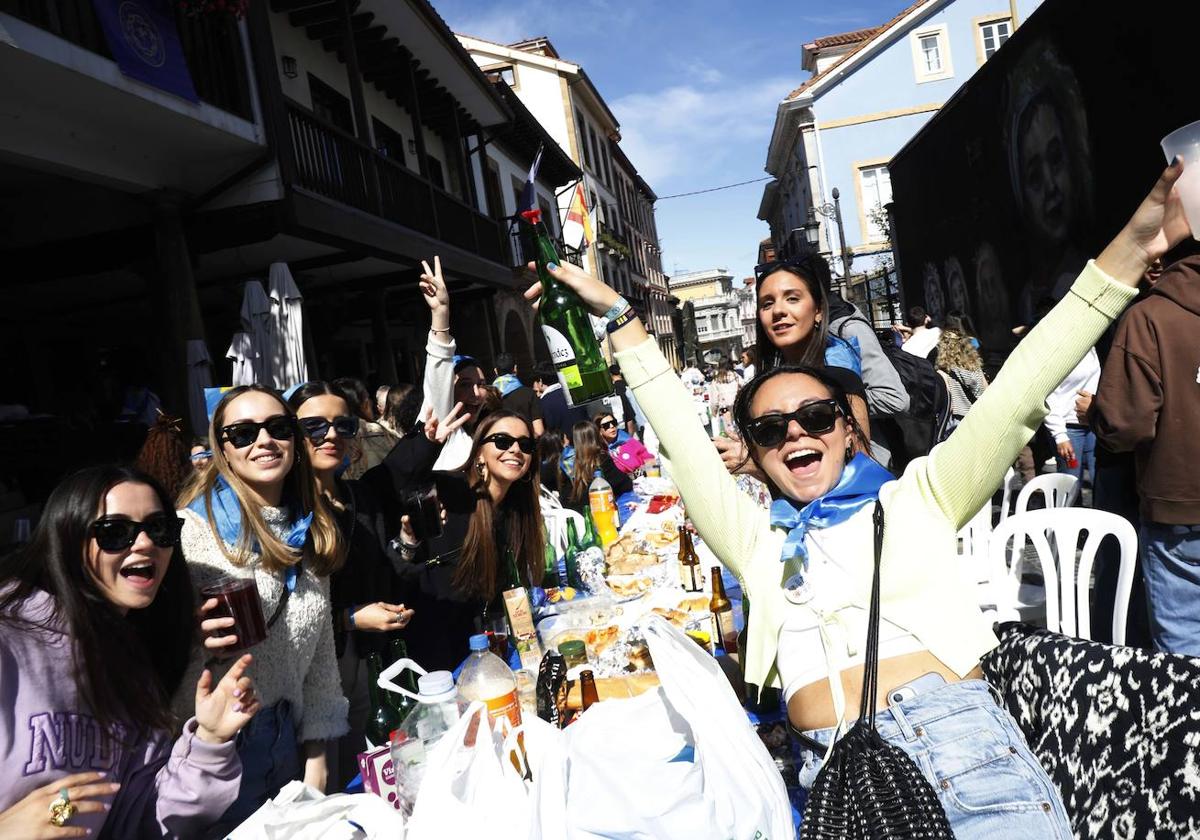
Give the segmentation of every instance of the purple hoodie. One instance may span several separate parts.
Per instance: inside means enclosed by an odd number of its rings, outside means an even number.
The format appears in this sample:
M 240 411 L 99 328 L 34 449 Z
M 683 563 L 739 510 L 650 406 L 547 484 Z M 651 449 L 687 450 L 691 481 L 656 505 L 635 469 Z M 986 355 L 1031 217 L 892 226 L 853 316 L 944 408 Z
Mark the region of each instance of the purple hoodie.
M 108 813 L 78 815 L 68 824 L 92 829 L 93 836 L 120 838 L 186 837 L 198 836 L 234 802 L 240 785 L 241 765 L 233 741 L 216 746 L 195 738 L 195 721 L 190 719 L 173 747 L 167 737 L 157 736 L 128 747 L 98 738 L 99 726 L 80 706 L 75 687 L 70 640 L 62 630 L 61 621 L 52 620 L 53 598 L 40 590 L 21 603 L 17 615 L 55 629 L 43 631 L 6 627 L 0 638 L 0 811 L 6 810 L 34 790 L 76 772 L 100 771 L 123 786 L 115 797 L 106 797 L 113 809 Z

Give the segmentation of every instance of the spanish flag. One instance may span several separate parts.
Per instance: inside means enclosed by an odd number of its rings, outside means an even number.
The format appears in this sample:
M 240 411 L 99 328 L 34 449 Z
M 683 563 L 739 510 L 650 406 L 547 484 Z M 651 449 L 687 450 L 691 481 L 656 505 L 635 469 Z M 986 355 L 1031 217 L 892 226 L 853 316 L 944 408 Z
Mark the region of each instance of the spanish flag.
M 564 243 L 572 247 L 581 247 L 586 248 L 594 239 L 590 217 L 586 202 L 583 184 L 579 182 L 576 186 L 566 217 L 562 232 Z

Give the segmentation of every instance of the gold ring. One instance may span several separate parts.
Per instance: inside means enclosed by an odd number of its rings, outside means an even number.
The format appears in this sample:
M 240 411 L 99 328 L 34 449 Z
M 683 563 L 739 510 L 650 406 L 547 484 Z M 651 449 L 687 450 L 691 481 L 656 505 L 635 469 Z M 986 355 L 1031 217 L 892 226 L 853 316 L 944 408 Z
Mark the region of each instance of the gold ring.
M 77 806 L 69 800 L 68 789 L 65 787 L 60 789 L 59 794 L 51 803 L 49 807 L 49 822 L 58 827 L 64 826 L 77 812 Z

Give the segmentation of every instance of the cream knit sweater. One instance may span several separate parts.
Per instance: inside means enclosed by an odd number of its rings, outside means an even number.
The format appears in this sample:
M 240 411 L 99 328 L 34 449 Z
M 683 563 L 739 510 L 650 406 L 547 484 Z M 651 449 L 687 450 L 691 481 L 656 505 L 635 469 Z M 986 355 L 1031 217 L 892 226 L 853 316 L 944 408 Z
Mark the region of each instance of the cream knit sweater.
M 318 577 L 305 568 L 282 613 L 264 641 L 248 651 L 255 657 L 250 673 L 264 708 L 285 700 L 291 704 L 300 741 L 333 739 L 347 732 L 348 700 L 343 696 L 334 647 L 330 600 L 329 579 Z M 186 508 L 178 513 L 184 520 L 181 544 L 199 605 L 199 589 L 222 575 L 254 577 L 262 600 L 264 617 L 269 619 L 281 599 L 285 587 L 281 575 L 268 573 L 259 567 L 256 557 L 248 566 L 234 566 L 218 546 L 217 538 L 205 518 Z M 188 670 L 172 703 L 181 720 L 190 716 L 194 700 L 194 688 L 209 654 L 199 643 L 192 650 Z M 263 508 L 263 517 L 273 529 L 282 531 L 286 526 L 287 514 L 278 508 Z M 233 660 L 213 666 L 214 678 L 219 680 Z

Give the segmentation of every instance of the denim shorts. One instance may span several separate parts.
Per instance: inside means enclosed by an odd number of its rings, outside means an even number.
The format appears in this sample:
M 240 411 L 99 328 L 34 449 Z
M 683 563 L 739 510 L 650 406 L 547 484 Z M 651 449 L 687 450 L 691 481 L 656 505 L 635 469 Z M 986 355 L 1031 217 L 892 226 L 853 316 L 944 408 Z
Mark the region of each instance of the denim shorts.
M 1014 720 L 995 700 L 990 685 L 977 679 L 937 687 L 876 713 L 876 729 L 887 742 L 900 748 L 913 760 L 932 785 L 939 798 L 957 840 L 1072 840 L 1073 835 L 1060 795 L 1028 747 Z M 824 755 L 800 748 L 800 784 L 806 788 L 812 787 Z M 824 729 L 803 733 L 820 743 L 827 744 L 834 730 Z

